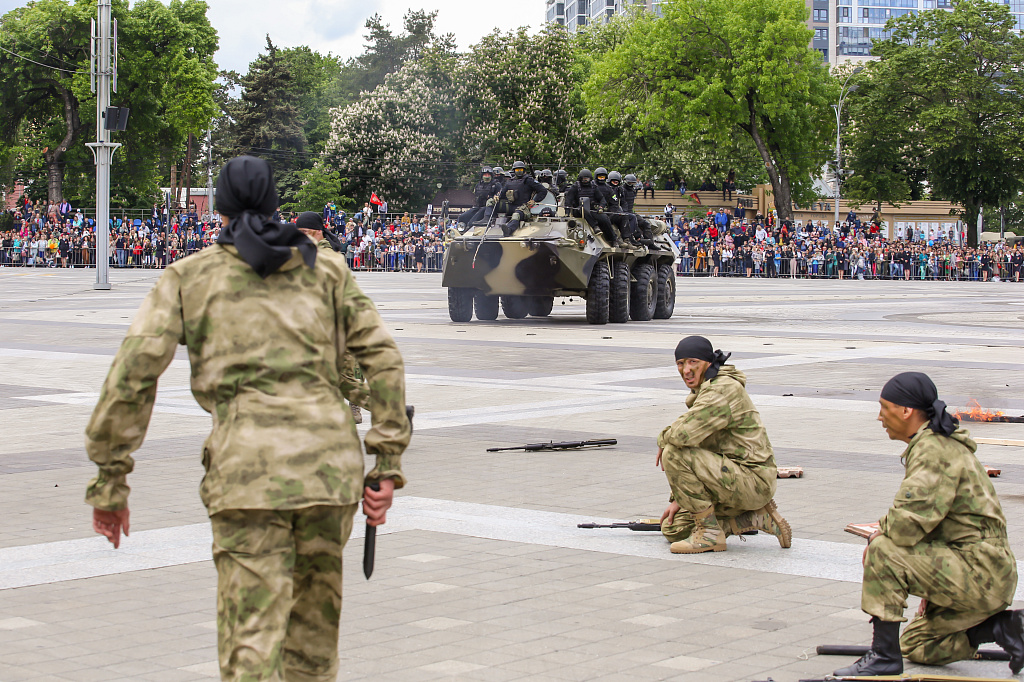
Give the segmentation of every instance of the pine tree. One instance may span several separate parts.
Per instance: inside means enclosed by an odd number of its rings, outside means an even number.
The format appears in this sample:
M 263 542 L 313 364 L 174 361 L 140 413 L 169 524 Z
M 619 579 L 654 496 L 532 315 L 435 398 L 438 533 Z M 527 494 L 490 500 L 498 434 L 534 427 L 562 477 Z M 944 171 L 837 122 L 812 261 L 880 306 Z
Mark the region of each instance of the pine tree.
M 299 98 L 290 66 L 267 35 L 266 53 L 260 55 L 250 66 L 248 73 L 240 78 L 241 98 L 235 105 L 234 118 L 234 135 L 239 153 L 247 153 L 266 159 L 273 167 L 282 199 L 291 198 L 300 184 L 295 172 L 303 168 L 307 143 L 298 105 Z

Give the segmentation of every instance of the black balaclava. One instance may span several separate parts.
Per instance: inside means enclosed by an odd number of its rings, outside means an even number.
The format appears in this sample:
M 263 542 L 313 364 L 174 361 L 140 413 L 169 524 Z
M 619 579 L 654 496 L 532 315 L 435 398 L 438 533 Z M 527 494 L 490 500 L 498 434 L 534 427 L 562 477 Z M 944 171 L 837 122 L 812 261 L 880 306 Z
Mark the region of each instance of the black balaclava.
M 342 247 L 341 241 L 337 235 L 330 231 L 323 221 L 319 213 L 307 211 L 300 214 L 296 221 L 296 227 L 302 229 L 321 231 L 324 239 L 328 241 L 334 251 L 340 252 Z
M 938 398 L 937 388 L 933 382 L 926 374 L 918 372 L 904 372 L 895 376 L 886 383 L 881 392 L 880 397 L 897 405 L 924 411 L 929 419 L 929 428 L 936 433 L 949 436 L 958 428 L 960 422 L 946 411 L 946 404 Z
M 292 257 L 291 246 L 298 248 L 306 265 L 313 269 L 316 258 L 316 246 L 291 224 L 275 222 L 268 218 L 280 204 L 272 169 L 266 161 L 253 156 L 241 156 L 229 160 L 222 168 L 217 181 L 216 206 L 220 213 L 231 218 L 231 222 L 221 230 L 217 243 L 235 246 L 239 254 L 261 278 L 267 278 Z
M 720 350 L 714 350 L 710 341 L 703 336 L 690 336 L 681 340 L 675 350 L 675 357 L 677 361 L 687 358 L 697 359 L 711 363 L 704 375 L 704 380 L 708 381 L 716 377 L 721 366 L 731 357 L 731 353 L 724 353 Z

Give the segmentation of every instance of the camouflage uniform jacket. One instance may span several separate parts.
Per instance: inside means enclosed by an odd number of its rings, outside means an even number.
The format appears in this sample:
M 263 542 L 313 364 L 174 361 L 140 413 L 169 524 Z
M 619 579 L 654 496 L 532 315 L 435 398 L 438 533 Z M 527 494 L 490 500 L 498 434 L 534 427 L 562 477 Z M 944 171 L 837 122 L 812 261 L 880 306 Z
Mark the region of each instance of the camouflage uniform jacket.
M 776 468 L 773 450 L 758 412 L 745 389 L 746 377 L 732 365 L 723 365 L 715 378 L 704 382 L 686 398 L 686 404 L 689 410 L 661 432 L 658 439 L 659 448 L 670 445 L 680 448 L 697 447 L 721 454 L 738 463 L 753 468 Z
M 191 391 L 202 408 L 213 415 L 212 431 L 203 446 L 204 478 L 199 492 L 211 515 L 226 509 L 296 509 L 319 505 L 347 505 L 359 501 L 364 483 L 362 452 L 350 411 L 343 403 L 339 386 L 342 357 L 349 350 L 363 367 L 374 398 L 373 426 L 365 437 L 366 452 L 377 456 L 377 464 L 366 480 L 394 477 L 396 489 L 405 485 L 399 461 L 412 433 L 405 412 L 404 366 L 398 348 L 385 329 L 372 301 L 361 292 L 341 255 L 319 250 L 315 269 L 306 267 L 296 248 L 290 261 L 264 280 L 238 256 L 233 246 L 215 245 L 169 266 L 140 308 L 114 360 L 86 432 L 86 449 L 100 471 L 88 486 L 86 500 L 96 508 L 114 510 L 126 507 L 129 488 L 125 479 L 135 464 L 130 454 L 142 444 L 156 397 L 157 379 L 171 361 L 179 344 L 187 345 L 191 366 Z
M 960 428 L 948 437 L 933 432 L 926 423 L 912 438 L 902 456 L 906 469 L 903 481 L 888 512 L 879 522 L 881 532 L 897 545 L 910 547 L 922 542 L 962 546 L 985 542 L 1003 548 L 1012 564 L 1014 560 L 1007 545 L 1006 521 L 996 492 L 982 465 L 974 454 L 977 447 L 966 429 Z

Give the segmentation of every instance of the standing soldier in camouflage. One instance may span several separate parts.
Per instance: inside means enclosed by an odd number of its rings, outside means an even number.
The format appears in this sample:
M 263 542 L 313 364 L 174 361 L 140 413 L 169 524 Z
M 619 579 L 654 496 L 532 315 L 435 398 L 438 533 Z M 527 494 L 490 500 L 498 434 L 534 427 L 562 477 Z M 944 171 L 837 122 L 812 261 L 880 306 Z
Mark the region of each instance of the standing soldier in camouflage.
M 229 161 L 219 173 L 217 207 L 226 218 L 217 244 L 170 266 L 143 303 L 113 363 L 86 432 L 86 450 L 100 471 L 87 487 L 86 500 L 94 507 L 93 528 L 119 547 L 121 529 L 129 531 L 127 474 L 133 470 L 132 452 L 142 444 L 155 400 L 157 381 L 182 343 L 189 349 L 192 395 L 213 418 L 213 428 L 203 447 L 204 477 L 199 491 L 212 521 L 214 562 L 218 572 L 218 648 L 222 680 L 327 681 L 337 678 L 342 556 L 360 496 L 369 525 L 383 525 L 395 489 L 405 485 L 400 458 L 410 439 L 402 359 L 371 301 L 360 290 L 340 255 L 318 248 L 292 225 L 269 221 L 279 200 L 269 164 L 246 155 Z M 365 475 L 360 442 L 339 388 L 342 358 L 350 351 L 364 369 L 374 403 L 373 426 L 365 438 L 366 452 L 377 457 L 375 468 Z
M 996 642 L 1010 655 L 1010 669 L 1016 675 L 1024 666 L 1024 611 L 1007 611 L 1014 598 L 1017 581 L 1016 561 L 1008 543 L 1005 517 L 991 481 L 975 455 L 977 445 L 946 410 L 931 379 L 921 372 L 906 372 L 893 377 L 881 391 L 879 419 L 891 439 L 908 443 L 901 457 L 906 473 L 893 503 L 865 549 L 861 608 L 873 618 L 873 642 L 867 654 L 849 667 L 834 672 L 836 676 L 899 675 L 903 670 L 902 655 L 919 664 L 940 665 L 972 658 L 981 643 Z M 899 636 L 908 594 L 923 598 L 916 617 Z
M 352 352 L 346 352 L 340 365 L 341 379 L 339 387 L 343 396 L 349 403 L 353 418 L 356 424 L 362 424 L 362 408 L 372 412 L 370 405 L 370 392 L 364 376 Z M 312 212 L 304 212 L 298 216 L 296 223 L 297 229 L 316 243 L 319 249 L 341 252 L 341 244 L 340 239 L 324 225 L 319 214 Z
M 662 515 L 662 533 L 671 541 L 671 552 L 685 554 L 726 551 L 726 536 L 756 530 L 775 535 L 784 549 L 790 547 L 792 538 L 790 525 L 778 512 L 773 496 L 776 488 L 777 471 L 772 448 L 758 412 L 745 389 L 746 376 L 731 365 L 724 365 L 730 356 L 714 349 L 706 337 L 690 336 L 678 343 L 675 353 L 677 369 L 692 393 L 686 400 L 688 411 L 660 433 L 658 440 L 659 450 L 656 462 L 666 473 L 672 493 L 669 506 Z

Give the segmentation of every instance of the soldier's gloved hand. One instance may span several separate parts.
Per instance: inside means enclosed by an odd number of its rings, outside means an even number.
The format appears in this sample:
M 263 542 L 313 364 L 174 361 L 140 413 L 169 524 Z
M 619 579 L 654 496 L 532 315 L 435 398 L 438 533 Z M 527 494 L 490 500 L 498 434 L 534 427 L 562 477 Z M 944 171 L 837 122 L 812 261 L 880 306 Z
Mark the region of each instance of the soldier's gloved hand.
M 113 544 L 115 549 L 119 549 L 120 535 L 122 529 L 126 537 L 129 536 L 129 509 L 126 507 L 125 509 L 116 511 L 105 511 L 93 508 L 93 531 L 104 536 Z
M 527 202 L 527 207 L 532 209 L 536 204 L 536 202 L 532 199 Z
M 363 510 L 367 518 L 367 524 L 371 526 L 378 526 L 386 524 L 386 513 L 393 503 L 394 481 L 391 479 L 385 479 L 380 481 L 380 491 L 375 491 L 368 487 L 364 487 Z

